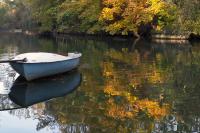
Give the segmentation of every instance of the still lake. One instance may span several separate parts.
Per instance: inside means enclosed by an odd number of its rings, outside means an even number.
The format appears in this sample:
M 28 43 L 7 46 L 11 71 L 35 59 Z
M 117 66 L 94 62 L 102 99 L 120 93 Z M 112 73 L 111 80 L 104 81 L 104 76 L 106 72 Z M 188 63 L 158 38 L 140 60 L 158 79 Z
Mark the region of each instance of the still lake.
M 25 81 L 6 63 L 0 65 L 0 133 L 61 133 L 96 133 L 100 132 L 111 133 L 150 133 L 173 132 L 185 132 L 189 133 L 200 132 L 200 43 L 195 44 L 166 42 L 155 42 L 137 41 L 115 38 L 80 37 L 70 36 L 55 38 L 34 37 L 19 35 L 6 35 L 0 34 L 0 59 L 6 59 L 11 58 L 18 54 L 28 52 L 51 52 L 65 55 L 69 52 L 77 51 L 83 54 L 79 68 L 71 72 L 30 82 Z

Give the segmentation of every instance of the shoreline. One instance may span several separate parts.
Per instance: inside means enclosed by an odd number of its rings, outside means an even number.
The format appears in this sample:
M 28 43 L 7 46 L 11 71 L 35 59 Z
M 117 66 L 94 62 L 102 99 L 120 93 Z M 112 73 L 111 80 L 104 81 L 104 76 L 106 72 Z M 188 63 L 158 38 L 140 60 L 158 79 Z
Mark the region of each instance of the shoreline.
M 153 34 L 152 37 L 153 39 L 157 39 L 170 40 L 189 40 L 189 36 L 183 35 L 174 35 L 160 34 Z
M 153 40 L 159 41 L 159 39 L 162 43 L 162 39 L 164 41 L 179 42 L 183 42 L 187 41 L 192 42 L 200 42 L 200 35 L 198 34 L 190 33 L 189 35 L 185 35 L 161 34 L 152 34 L 151 37 L 148 38 L 140 37 L 139 38 L 133 35 L 134 34 L 124 35 L 112 35 L 105 33 L 91 34 L 83 33 L 73 32 L 69 33 L 59 32 L 43 32 L 27 30 L 23 31 L 24 30 L 6 30 L 4 31 L 0 31 L 0 34 L 22 34 L 30 36 L 44 36 L 48 37 L 49 36 L 54 37 L 58 37 L 75 36 L 80 36 L 85 37 L 83 36 L 92 37 L 103 37 L 124 39 L 131 40 L 143 39 L 151 41 L 155 41 Z

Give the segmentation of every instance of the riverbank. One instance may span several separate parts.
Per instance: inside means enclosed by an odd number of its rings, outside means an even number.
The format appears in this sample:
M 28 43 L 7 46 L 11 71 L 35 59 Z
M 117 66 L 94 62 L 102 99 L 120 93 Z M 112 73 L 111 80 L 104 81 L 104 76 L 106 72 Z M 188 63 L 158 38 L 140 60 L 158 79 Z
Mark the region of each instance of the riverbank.
M 180 41 L 180 42 L 185 40 L 186 41 L 194 42 L 195 41 L 200 41 L 200 35 L 198 34 L 190 33 L 192 34 L 185 35 L 181 35 L 165 34 L 151 34 L 151 36 L 147 38 L 137 36 L 133 34 L 125 35 L 111 35 L 107 33 L 90 34 L 84 33 L 71 32 L 67 33 L 57 32 L 42 32 L 34 33 L 27 31 L 24 33 L 30 35 L 38 34 L 42 36 L 50 35 L 53 36 L 63 36 L 67 35 L 84 36 L 96 36 L 105 37 L 105 36 L 109 37 L 130 39 L 135 39 L 142 38 L 148 40 L 171 40 L 172 42 L 179 41 Z
M 160 40 L 158 39 L 163 40 L 167 40 L 176 41 L 177 40 L 182 41 L 187 40 L 191 42 L 200 41 L 200 35 L 199 34 L 191 33 L 187 35 L 173 35 L 159 34 L 152 35 L 152 39 Z
M 73 36 L 89 36 L 94 37 L 92 36 L 101 37 L 108 37 L 122 39 L 127 39 L 136 40 L 141 38 L 144 39 L 151 41 L 162 42 L 166 42 L 180 43 L 189 41 L 190 42 L 199 42 L 200 40 L 200 35 L 192 33 L 187 35 L 182 35 L 158 34 L 153 34 L 149 37 L 147 38 L 135 36 L 133 34 L 125 35 L 111 35 L 107 33 L 89 34 L 85 33 L 69 32 L 71 33 L 53 32 L 43 32 L 27 30 L 16 29 L 14 30 L 0 31 L 0 33 L 18 34 L 22 34 L 30 36 L 47 36 L 58 37 Z
M 169 40 L 189 40 L 189 36 L 187 35 L 173 35 L 159 34 L 156 34 L 152 35 L 153 40 L 154 39 L 158 39 Z

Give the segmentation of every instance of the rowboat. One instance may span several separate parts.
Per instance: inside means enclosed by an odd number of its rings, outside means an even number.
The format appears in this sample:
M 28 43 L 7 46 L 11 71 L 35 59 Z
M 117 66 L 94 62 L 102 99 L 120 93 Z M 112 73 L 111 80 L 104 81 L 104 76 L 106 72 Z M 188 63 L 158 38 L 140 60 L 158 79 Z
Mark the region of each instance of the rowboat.
M 55 98 L 64 96 L 76 90 L 81 83 L 82 76 L 81 75 L 78 71 L 72 71 L 66 74 L 59 74 L 61 75 L 45 78 L 44 78 L 28 82 L 25 80 L 20 76 L 16 79 L 10 90 L 11 90 L 9 94 L 9 99 L 16 104 L 22 107 L 27 107 L 37 103 L 42 102 Z
M 38 53 L 26 53 L 18 55 L 14 58 L 11 60 L 7 61 L 17 73 L 18 73 L 24 77 L 25 77 L 26 80 L 30 81 L 38 78 L 45 77 L 57 74 L 63 73 L 69 71 L 78 67 L 80 61 L 80 57 L 83 55 L 80 53 L 68 53 L 68 56 L 66 56 L 50 53 L 40 52 L 36 52 Z M 5 63 L 6 61 L 0 61 Z

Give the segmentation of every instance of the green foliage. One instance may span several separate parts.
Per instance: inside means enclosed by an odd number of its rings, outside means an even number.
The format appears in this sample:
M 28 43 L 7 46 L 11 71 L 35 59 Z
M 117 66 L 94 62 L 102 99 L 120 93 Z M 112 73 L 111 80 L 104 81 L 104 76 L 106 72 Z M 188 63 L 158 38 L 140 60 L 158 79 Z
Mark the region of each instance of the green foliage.
M 39 27 L 41 31 L 50 31 L 54 30 L 57 24 L 56 22 L 57 12 L 57 8 L 58 10 L 57 5 L 62 2 L 58 0 L 57 1 L 51 0 L 39 1 L 41 0 L 29 0 L 28 3 L 29 1 L 32 16 L 35 21 L 37 22 Z
M 73 3 L 67 2 L 62 3 L 59 7 L 59 13 L 57 19 L 57 21 L 59 25 L 59 31 L 64 32 L 62 31 L 68 30 L 70 31 L 77 30 L 79 29 L 75 29 L 79 27 L 80 23 L 79 17 L 78 17 L 80 13 L 84 10 L 84 7 L 85 5 L 81 3 L 77 2 L 71 2 Z
M 198 0 L 190 1 L 192 0 L 173 0 L 173 1 L 176 5 L 177 10 L 176 14 L 175 21 L 174 20 L 172 24 L 171 22 L 171 26 L 166 29 L 167 30 L 170 32 L 172 32 L 178 34 L 190 34 L 191 32 L 198 33 L 199 35 L 200 31 L 200 27 L 199 29 L 200 21 L 200 1 Z
M 5 24 L 6 20 L 6 17 L 5 17 L 7 13 L 6 7 L 4 5 L 0 5 L 0 14 L 1 18 L 0 21 L 0 25 L 1 25 Z
M 59 31 L 72 31 L 79 32 L 94 33 L 100 30 L 100 27 L 98 23 L 98 15 L 100 11 L 100 0 L 87 0 L 85 1 L 69 2 L 65 2 L 60 5 L 59 8 L 60 9 L 59 12 L 57 20 L 59 24 Z
M 0 27 L 3 28 L 11 28 L 9 29 L 16 28 L 24 28 L 28 29 L 31 25 L 31 19 L 30 12 L 27 5 L 26 0 L 22 1 L 23 0 L 19 0 L 9 1 L 6 0 L 1 3 L 0 1 L 0 9 L 1 23 Z

